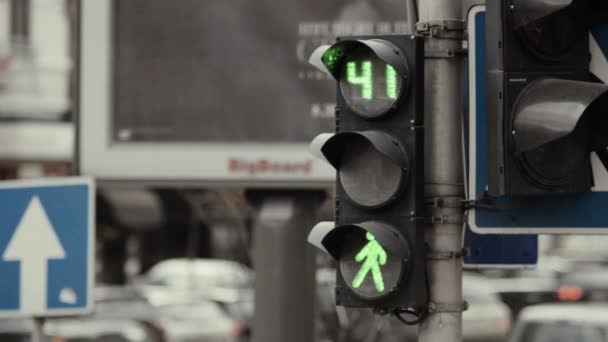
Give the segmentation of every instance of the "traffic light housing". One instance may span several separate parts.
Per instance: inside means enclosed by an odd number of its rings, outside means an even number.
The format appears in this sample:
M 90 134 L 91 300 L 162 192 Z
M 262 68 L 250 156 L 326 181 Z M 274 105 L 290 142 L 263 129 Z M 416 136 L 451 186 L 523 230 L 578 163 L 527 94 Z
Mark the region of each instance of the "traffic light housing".
M 337 262 L 336 300 L 338 305 L 353 307 L 372 307 L 378 309 L 421 309 L 426 306 L 427 292 L 425 284 L 425 244 L 422 223 L 423 213 L 424 134 L 423 124 L 424 112 L 424 51 L 422 38 L 417 36 L 392 36 L 383 36 L 339 38 L 335 45 L 318 48 L 311 58 L 311 63 L 334 77 L 337 83 L 336 133 L 319 135 L 311 144 L 312 152 L 325 160 L 336 169 L 335 223 L 319 223 L 310 233 L 309 241 L 332 256 Z
M 486 38 L 487 42 L 488 92 L 488 193 L 493 196 L 513 196 L 570 194 L 590 191 L 593 182 L 590 157 L 592 149 L 592 123 L 604 106 L 607 88 L 604 84 L 590 82 L 589 24 L 586 19 L 589 14 L 589 0 L 496 0 L 487 2 Z

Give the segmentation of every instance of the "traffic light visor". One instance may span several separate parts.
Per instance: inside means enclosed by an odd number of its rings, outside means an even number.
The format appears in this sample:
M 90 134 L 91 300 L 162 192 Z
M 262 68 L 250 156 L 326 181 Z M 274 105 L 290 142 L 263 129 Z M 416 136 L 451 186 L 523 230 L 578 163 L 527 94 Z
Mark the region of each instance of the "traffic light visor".
M 573 133 L 583 118 L 592 115 L 595 107 L 594 103 L 604 102 L 608 94 L 608 86 L 603 84 L 557 79 L 540 79 L 530 84 L 521 94 L 514 108 L 514 128 L 513 137 L 516 154 L 520 154 L 565 137 Z
M 576 178 L 583 177 L 591 150 L 592 132 L 590 122 L 599 115 L 604 116 L 602 112 L 608 98 L 608 85 L 559 79 L 541 79 L 532 83 L 523 90 L 514 108 L 513 139 L 515 156 L 529 177 L 540 185 L 549 187 L 566 186 Z
M 340 68 L 348 55 L 354 51 L 366 50 L 370 53 L 376 56 L 394 69 L 397 75 L 404 76 L 408 76 L 408 69 L 405 57 L 399 49 L 393 44 L 387 41 L 379 39 L 355 40 L 357 39 L 343 39 L 332 45 L 325 45 L 321 46 L 314 51 L 309 60 L 309 63 L 321 70 L 331 75 L 338 81 L 341 75 Z
M 332 222 L 320 222 L 310 232 L 308 238 L 308 242 L 331 255 L 334 259 L 339 260 L 344 242 L 347 241 L 348 234 L 364 234 L 369 233 L 373 235 L 375 239 L 382 247 L 403 260 L 409 259 L 410 249 L 408 243 L 395 228 L 388 224 L 376 221 L 369 221 L 361 223 L 337 226 Z
M 512 9 L 514 16 L 514 28 L 519 28 L 546 17 L 570 6 L 575 0 L 514 0 L 513 3 Z
M 379 131 L 364 131 L 362 132 L 344 132 L 331 136 L 323 135 L 314 140 L 311 147 L 315 154 L 323 156 L 338 172 L 338 179 L 347 196 L 354 204 L 364 207 L 380 207 L 394 200 L 399 192 L 407 186 L 409 171 L 409 161 L 407 153 L 401 142 L 390 135 Z

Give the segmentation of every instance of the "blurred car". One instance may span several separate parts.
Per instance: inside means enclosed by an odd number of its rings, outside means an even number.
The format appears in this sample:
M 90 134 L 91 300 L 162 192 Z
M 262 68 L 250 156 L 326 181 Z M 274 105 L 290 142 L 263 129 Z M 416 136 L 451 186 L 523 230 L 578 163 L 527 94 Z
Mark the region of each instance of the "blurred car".
M 515 325 L 509 342 L 608 342 L 608 305 L 586 304 L 573 304 L 561 303 L 559 304 L 545 304 L 527 307 L 522 311 Z
M 380 316 L 373 314 L 372 310 L 364 309 L 337 307 L 335 303 L 334 291 L 335 285 L 335 270 L 330 268 L 322 268 L 317 271 L 317 290 L 320 325 L 318 334 L 319 340 L 340 341 L 366 341 L 391 342 L 416 341 L 417 330 L 416 326 L 407 326 L 392 317 Z M 485 277 L 469 274 L 465 274 L 463 278 L 463 297 L 470 305 L 469 309 L 463 313 L 463 340 L 469 342 L 481 342 L 504 341 L 510 329 L 512 316 L 510 310 L 506 304 L 502 302 L 489 281 Z
M 252 288 L 254 283 L 254 272 L 246 266 L 233 261 L 216 259 L 190 259 L 179 258 L 162 261 L 155 265 L 138 280 L 141 284 L 163 286 L 184 290 L 219 289 L 234 290 L 238 292 L 239 289 L 248 288 Z M 228 296 L 232 294 L 226 291 L 217 293 L 218 296 Z
M 146 273 L 136 280 L 137 287 L 152 303 L 160 304 L 173 294 L 178 292 L 196 299 L 204 299 L 211 300 L 219 304 L 228 315 L 242 324 L 245 330 L 250 330 L 254 313 L 254 282 L 255 276 L 253 270 L 242 264 L 233 261 L 216 259 L 184 259 L 178 258 L 163 261 L 155 265 Z
M 484 277 L 469 274 L 465 274 L 463 278 L 463 297 L 468 302 L 469 306 L 468 310 L 463 313 L 463 336 L 465 341 L 482 341 L 486 342 L 495 341 L 504 341 L 508 335 L 511 324 L 511 312 L 507 305 L 502 302 L 495 289 L 489 281 Z
M 93 316 L 98 319 L 103 319 L 132 320 L 144 325 L 157 340 L 162 341 L 166 340 L 164 327 L 160 326 L 160 315 L 144 296 L 142 296 L 136 289 L 126 286 L 97 286 L 94 291 L 95 309 Z
M 537 266 L 533 269 L 511 270 L 503 270 L 490 272 L 489 282 L 504 303 L 508 305 L 514 317 L 524 308 L 531 305 L 555 302 L 560 300 L 560 279 L 574 268 L 572 260 L 554 256 L 543 256 L 539 258 Z
M 569 296 L 567 298 L 573 301 L 580 301 L 603 302 L 608 301 L 608 268 L 604 267 L 596 266 L 594 267 L 589 267 L 576 270 L 563 276 L 560 281 L 562 292 L 569 291 Z
M 84 317 L 82 318 L 69 318 L 49 319 L 44 326 L 44 331 L 47 341 L 52 342 L 164 342 L 157 338 L 154 334 L 143 325 L 135 321 L 114 319 L 98 319 L 90 317 Z M 11 319 L 7 320 L 0 320 L 0 341 L 5 342 L 30 342 L 33 329 L 33 322 L 29 319 Z
M 33 328 L 33 324 L 31 321 L 19 319 L 0 319 L 0 341 L 7 342 L 30 342 L 30 338 L 31 332 Z
M 167 290 L 167 302 L 154 306 L 135 289 L 121 286 L 102 286 L 95 289 L 95 311 L 90 315 L 81 317 L 48 319 L 45 325 L 45 333 L 51 342 L 192 342 L 196 341 L 215 342 L 231 342 L 244 341 L 246 330 L 242 324 L 233 319 L 214 302 L 204 299 L 193 299 Z M 0 342 L 29 342 L 33 326 L 31 320 L 0 320 Z
M 151 330 L 141 323 L 133 320 L 109 319 L 83 318 L 65 318 L 50 320 L 45 326 L 45 334 L 50 337 L 51 342 L 160 342 L 164 341 Z
M 230 342 L 245 341 L 247 338 L 247 332 L 244 326 L 231 318 L 221 309 L 217 303 L 210 301 L 199 301 L 193 302 L 189 300 L 187 302 L 167 304 L 156 307 L 161 315 L 161 324 L 166 330 L 168 340 L 172 342 L 196 342 L 200 341 L 213 342 Z

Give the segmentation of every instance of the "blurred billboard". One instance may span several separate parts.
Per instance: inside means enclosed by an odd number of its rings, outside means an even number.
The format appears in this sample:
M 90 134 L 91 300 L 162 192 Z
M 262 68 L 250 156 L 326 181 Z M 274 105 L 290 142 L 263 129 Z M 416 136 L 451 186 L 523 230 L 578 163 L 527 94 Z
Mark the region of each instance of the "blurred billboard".
M 319 133 L 333 130 L 335 85 L 327 76 L 308 65 L 307 59 L 316 46 L 333 41 L 337 36 L 402 33 L 407 32 L 405 4 L 397 0 L 339 0 L 335 1 L 265 0 L 185 0 L 179 1 L 149 0 L 103 1 L 82 2 L 80 50 L 79 162 L 81 172 L 105 180 L 191 181 L 198 183 L 297 186 L 327 186 L 334 180 L 334 171 L 312 158 L 307 151 L 308 142 Z

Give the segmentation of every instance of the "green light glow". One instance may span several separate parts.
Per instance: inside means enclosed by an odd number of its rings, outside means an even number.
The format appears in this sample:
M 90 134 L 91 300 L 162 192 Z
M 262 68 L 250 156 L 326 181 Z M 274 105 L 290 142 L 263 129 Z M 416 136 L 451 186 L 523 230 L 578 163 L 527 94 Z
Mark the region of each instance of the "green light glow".
M 361 75 L 357 75 L 357 62 L 348 62 L 346 67 L 347 75 L 347 82 L 356 85 L 360 85 L 362 89 L 362 93 L 361 98 L 368 100 L 372 100 L 373 92 L 372 65 L 371 61 L 368 60 L 361 63 Z
M 325 52 L 322 57 L 322 60 L 325 65 L 328 69 L 329 70 L 333 70 L 338 62 L 343 56 L 345 51 L 341 48 L 337 47 L 332 47 Z
M 397 99 L 397 75 L 395 69 L 391 66 L 387 64 L 386 67 L 386 85 L 387 97 L 393 99 Z
M 387 254 L 381 245 L 377 242 L 372 234 L 368 232 L 365 237 L 369 241 L 355 257 L 355 261 L 359 263 L 363 262 L 362 266 L 352 282 L 352 286 L 355 288 L 359 288 L 371 269 L 372 277 L 375 287 L 378 292 L 384 291 L 384 283 L 380 267 L 386 264 L 387 260 Z

